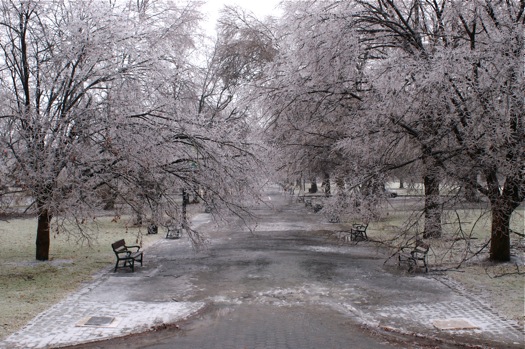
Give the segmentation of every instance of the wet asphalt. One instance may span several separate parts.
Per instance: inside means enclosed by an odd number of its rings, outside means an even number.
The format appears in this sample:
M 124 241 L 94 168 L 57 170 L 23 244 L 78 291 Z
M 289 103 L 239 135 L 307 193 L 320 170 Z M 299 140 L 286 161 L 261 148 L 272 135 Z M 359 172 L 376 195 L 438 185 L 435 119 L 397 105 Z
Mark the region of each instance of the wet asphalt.
M 258 222 L 255 230 L 249 229 L 240 219 L 231 217 L 219 225 L 209 221 L 198 228 L 210 240 L 206 249 L 196 252 L 189 245 L 187 239 L 163 240 L 146 250 L 146 264 L 132 273 L 125 270 L 109 274 L 105 279 L 83 295 L 83 302 L 101 302 L 206 304 L 199 311 L 175 324 L 157 324 L 154 331 L 77 346 L 73 348 L 230 348 L 234 349 L 251 348 L 363 348 L 458 348 L 467 346 L 485 348 L 522 348 L 525 343 L 522 329 L 500 317 L 489 308 L 437 275 L 429 274 L 410 274 L 393 263 L 385 263 L 388 254 L 370 243 L 349 244 L 337 239 L 337 232 L 349 228 L 341 224 L 330 223 L 276 188 L 268 192 L 266 203 L 253 208 Z M 447 318 L 466 318 L 477 326 L 476 330 L 442 331 L 433 326 L 432 320 Z

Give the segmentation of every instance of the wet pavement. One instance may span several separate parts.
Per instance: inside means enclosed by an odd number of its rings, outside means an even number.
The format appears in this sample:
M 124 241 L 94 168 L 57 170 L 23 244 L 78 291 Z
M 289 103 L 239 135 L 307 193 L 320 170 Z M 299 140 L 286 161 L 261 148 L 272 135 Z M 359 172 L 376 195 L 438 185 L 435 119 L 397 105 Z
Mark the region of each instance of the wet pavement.
M 137 267 L 135 273 L 123 270 L 113 273 L 109 266 L 94 282 L 38 316 L 24 328 L 0 343 L 0 348 L 51 348 L 90 342 L 97 342 L 77 348 L 376 348 L 460 347 L 466 345 L 490 348 L 523 348 L 525 344 L 523 329 L 514 322 L 503 318 L 443 275 L 433 274 L 408 274 L 393 265 L 385 264 L 385 254 L 369 243 L 348 244 L 336 239 L 338 231 L 346 229 L 345 225 L 328 223 L 289 197 L 283 196 L 276 189 L 268 198 L 268 205 L 254 209 L 259 221 L 255 231 L 251 231 L 237 219 L 230 219 L 226 225 L 216 226 L 205 213 L 194 218 L 193 225 L 206 234 L 210 242 L 208 248 L 196 253 L 186 239 L 160 241 L 146 250 L 144 267 Z M 475 328 L 460 330 L 445 330 L 435 327 L 436 320 L 463 320 Z M 83 320 L 96 316 L 113 319 L 111 325 L 102 327 L 81 326 Z M 138 335 L 133 334 L 159 329 L 171 324 L 178 324 L 175 328 Z

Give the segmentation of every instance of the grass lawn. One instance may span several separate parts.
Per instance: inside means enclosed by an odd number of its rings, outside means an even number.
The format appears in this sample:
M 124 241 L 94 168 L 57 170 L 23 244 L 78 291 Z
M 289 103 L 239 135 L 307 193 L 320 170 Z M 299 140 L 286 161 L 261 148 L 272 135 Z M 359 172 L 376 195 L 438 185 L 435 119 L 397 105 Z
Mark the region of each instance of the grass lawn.
M 503 316 L 517 321 L 521 326 L 525 326 L 525 239 L 517 234 L 511 234 L 511 262 L 495 264 L 489 261 L 488 247 L 479 252 L 489 241 L 491 218 L 488 212 L 479 208 L 459 208 L 454 210 L 447 210 L 443 216 L 443 237 L 439 239 L 429 239 L 425 241 L 430 244 L 429 259 L 430 268 L 433 272 L 442 274 L 460 284 L 470 294 L 490 305 Z M 395 204 L 387 209 L 387 215 L 382 219 L 376 222 L 371 222 L 368 229 L 369 238 L 378 241 L 382 241 L 389 245 L 403 244 L 417 229 L 420 233 L 423 229 L 422 224 L 415 224 L 409 233 L 402 233 L 406 227 L 406 221 L 412 219 L 412 207 L 406 207 L 401 204 Z M 511 229 L 521 234 L 525 233 L 525 211 L 523 205 L 514 212 L 511 221 Z M 462 222 L 460 231 L 458 222 Z M 395 199 L 391 202 L 402 200 Z
M 0 222 L 0 294 L 0 339 L 16 331 L 38 314 L 59 301 L 86 282 L 92 281 L 96 273 L 113 267 L 115 259 L 110 244 L 123 237 L 128 244 L 141 244 L 144 248 L 165 236 L 160 228 L 158 235 L 147 235 L 145 227 L 140 228 L 132 226 L 130 218 L 124 216 L 116 222 L 110 217 L 98 217 L 95 221 L 88 222 L 87 226 L 98 226 L 98 232 L 89 245 L 80 243 L 78 237 L 52 233 L 49 261 L 39 262 L 35 260 L 36 218 L 19 218 Z M 490 229 L 490 217 L 480 210 L 463 208 L 448 212 L 445 216 L 443 238 L 430 240 L 431 248 L 429 262 L 432 270 L 441 269 L 444 274 L 463 285 L 468 292 L 492 305 L 501 315 L 518 321 L 523 326 L 525 322 L 524 293 L 525 288 L 524 263 L 525 240 L 514 234 L 512 240 L 514 258 L 511 263 L 495 264 L 489 263 L 486 251 L 473 258 L 456 269 L 467 244 L 471 251 L 476 251 L 488 240 Z M 402 234 L 404 225 L 415 207 L 396 197 L 386 209 L 386 213 L 382 219 L 370 223 L 368 234 L 371 239 L 395 245 L 408 237 Z M 520 207 L 513 216 L 511 228 L 522 234 L 525 229 L 524 208 Z M 457 223 L 458 217 L 463 223 L 463 230 L 459 232 Z M 421 229 L 415 224 L 413 230 Z
M 92 227 L 98 224 L 98 232 L 90 244 L 80 242 L 77 237 L 51 233 L 50 260 L 45 262 L 35 261 L 36 218 L 18 218 L 6 221 L 0 221 L 0 259 L 2 267 L 0 273 L 0 338 L 4 338 L 24 325 L 36 315 L 62 299 L 71 292 L 79 288 L 82 283 L 93 280 L 93 275 L 102 269 L 108 269 L 114 265 L 115 257 L 110 244 L 119 239 L 124 238 L 128 244 L 140 243 L 144 248 L 163 237 L 163 230 L 156 235 L 146 235 L 146 229 L 131 226 L 130 221 L 126 216 L 117 221 L 112 221 L 112 217 L 100 217 L 87 224 Z
M 500 315 L 518 322 L 521 326 L 525 326 L 525 240 L 522 236 L 525 232 L 525 204 L 514 211 L 509 228 L 520 234 L 511 234 L 511 261 L 506 263 L 493 263 L 489 261 L 489 246 L 491 223 L 491 216 L 487 203 L 454 202 L 454 207 L 443 211 L 442 222 L 443 236 L 439 239 L 424 239 L 430 246 L 428 258 L 430 274 L 444 276 L 457 283 L 470 294 L 493 307 Z M 417 232 L 420 239 L 424 229 L 422 213 L 424 200 L 418 188 L 410 190 L 394 190 L 400 195 L 395 198 L 389 198 L 381 210 L 381 218 L 369 222 L 367 233 L 369 239 L 373 241 L 365 244 L 386 248 L 385 259 L 388 265 L 397 265 L 397 253 L 400 247 L 414 241 Z M 340 219 L 349 228 L 352 223 L 366 223 L 358 212 L 353 215 L 343 215 Z M 331 213 L 331 202 L 320 195 L 313 202 L 328 207 L 325 218 L 330 221 Z M 407 272 L 408 266 L 403 266 L 398 270 Z M 340 239 L 341 235 L 333 233 L 332 237 Z M 347 242 L 351 245 L 356 242 Z

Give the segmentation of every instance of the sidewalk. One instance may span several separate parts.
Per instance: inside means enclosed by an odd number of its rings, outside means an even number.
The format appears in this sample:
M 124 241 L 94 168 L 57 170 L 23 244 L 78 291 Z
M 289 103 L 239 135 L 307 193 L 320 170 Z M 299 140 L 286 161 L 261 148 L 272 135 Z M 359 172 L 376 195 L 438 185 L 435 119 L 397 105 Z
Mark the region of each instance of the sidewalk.
M 323 325 L 333 330 L 334 314 L 344 318 L 341 322 L 351 319 L 364 326 L 381 332 L 405 335 L 409 338 L 426 338 L 443 343 L 464 343 L 475 347 L 524 348 L 524 330 L 513 321 L 500 317 L 492 309 L 451 280 L 439 275 L 402 276 L 384 272 L 382 259 L 371 258 L 369 248 L 361 245 L 343 246 L 330 244 L 320 238 L 310 238 L 299 243 L 288 235 L 290 231 L 313 232 L 326 231 L 335 224 L 315 223 L 315 217 L 306 215 L 295 221 L 288 222 L 270 213 L 258 227 L 261 238 L 230 233 L 215 240 L 213 249 L 207 253 L 194 253 L 186 236 L 176 240 L 162 239 L 146 249 L 144 266 L 131 271 L 122 269 L 114 274 L 111 266 L 101 272 L 94 281 L 37 316 L 23 328 L 0 342 L 0 349 L 56 348 L 124 336 L 176 323 L 197 313 L 210 303 L 230 309 L 234 322 L 220 321 L 220 326 L 210 328 L 203 326 L 200 332 L 192 337 L 186 336 L 180 343 L 180 348 L 195 348 L 196 343 L 207 343 L 201 347 L 216 347 L 218 338 L 236 340 L 231 333 L 255 335 L 231 346 L 243 348 L 249 340 L 276 334 L 269 330 L 268 322 L 276 321 L 284 339 L 291 341 L 264 348 L 306 347 L 293 345 L 299 339 L 304 340 L 314 332 L 302 322 L 278 321 L 285 314 L 313 324 L 319 332 Z M 192 221 L 192 227 L 198 228 L 209 222 L 209 214 L 198 214 Z M 324 323 L 313 322 L 316 316 L 305 316 L 307 307 L 313 312 L 326 312 Z M 333 275 L 325 273 L 322 266 L 332 266 Z M 327 335 L 348 334 L 348 327 L 341 332 Z M 294 217 L 299 213 L 292 211 L 284 213 Z M 241 332 L 236 324 L 244 326 Z M 295 336 L 290 340 L 288 332 Z M 330 314 L 327 309 L 336 309 Z
M 199 311 L 205 304 L 201 302 L 179 302 L 172 297 L 162 300 L 147 293 L 148 289 L 139 287 L 143 279 L 148 283 L 152 281 L 158 269 L 154 261 L 167 251 L 184 250 L 192 252 L 187 239 L 176 240 L 160 240 L 144 251 L 144 267 L 137 266 L 134 273 L 122 268 L 114 274 L 112 265 L 96 276 L 94 281 L 37 316 L 21 329 L 0 342 L 0 349 L 58 348 L 59 347 L 108 339 L 146 331 L 164 324 L 172 324 L 182 320 Z M 192 219 L 192 225 L 194 229 L 210 220 L 208 214 L 200 214 Z M 102 285 L 106 285 L 103 296 L 94 291 Z M 108 286 L 113 283 L 112 292 L 107 292 Z

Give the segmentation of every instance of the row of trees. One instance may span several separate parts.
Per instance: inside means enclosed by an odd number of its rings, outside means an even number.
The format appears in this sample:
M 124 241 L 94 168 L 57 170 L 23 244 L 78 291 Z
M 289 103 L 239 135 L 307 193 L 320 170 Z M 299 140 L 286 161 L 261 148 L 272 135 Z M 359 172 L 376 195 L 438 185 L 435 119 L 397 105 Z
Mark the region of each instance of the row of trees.
M 225 207 L 242 215 L 242 200 L 255 192 L 259 163 L 255 155 L 256 149 L 244 111 L 232 104 L 235 85 L 219 57 L 203 54 L 203 37 L 199 28 L 201 17 L 197 4 L 159 0 L 121 1 L 25 1 L 1 0 L 0 5 L 0 129 L 2 196 L 19 189 L 34 199 L 30 209 L 38 216 L 36 260 L 49 259 L 50 229 L 65 229 L 72 221 L 77 227 L 71 231 L 88 235 L 82 223 L 103 207 L 110 208 L 115 200 L 124 203 L 136 213 L 140 222 L 147 212 L 154 224 L 161 224 L 166 214 L 177 222 L 180 218 L 176 213 L 181 189 L 192 192 L 217 209 Z M 194 239 L 199 240 L 198 234 L 190 234 Z
M 140 221 L 146 212 L 154 222 L 177 211 L 174 196 L 182 189 L 200 196 L 210 205 L 227 208 L 241 214 L 246 211 L 241 200 L 257 196 L 258 179 L 267 175 L 261 163 L 272 164 L 285 177 L 305 175 L 321 177 L 325 183 L 335 182 L 339 189 L 332 206 L 334 213 L 373 207 L 384 194 L 383 184 L 393 176 L 419 179 L 425 185 L 424 237 L 440 237 L 444 201 L 439 189 L 444 182 L 456 182 L 469 192 L 482 194 L 489 200 L 492 213 L 491 260 L 504 261 L 510 259 L 510 216 L 525 198 L 524 63 L 525 1 L 513 0 L 411 0 L 283 1 L 281 18 L 260 19 L 236 8 L 224 8 L 214 45 L 204 46 L 197 3 L 176 3 L 166 0 L 115 1 L 0 1 L 0 131 L 2 194 L 18 189 L 30 194 L 38 220 L 36 259 L 48 259 L 50 223 L 71 219 L 82 233 L 82 220 L 118 199 L 134 211 Z M 253 132 L 261 129 L 265 146 Z
M 373 201 L 384 192 L 380 188 L 390 177 L 419 177 L 425 186 L 424 237 L 441 237 L 441 215 L 444 202 L 439 188 L 445 181 L 457 183 L 467 190 L 482 193 L 490 203 L 492 218 L 490 258 L 495 261 L 510 260 L 510 216 L 525 198 L 525 72 L 524 64 L 525 2 L 516 0 L 355 0 L 350 1 L 298 1 L 285 3 L 280 23 L 276 26 L 273 46 L 278 53 L 266 69 L 265 78 L 259 81 L 268 139 L 280 152 L 280 167 L 288 177 L 307 173 L 336 180 L 340 190 L 335 207 L 340 210 L 354 207 L 348 199 L 360 194 Z

